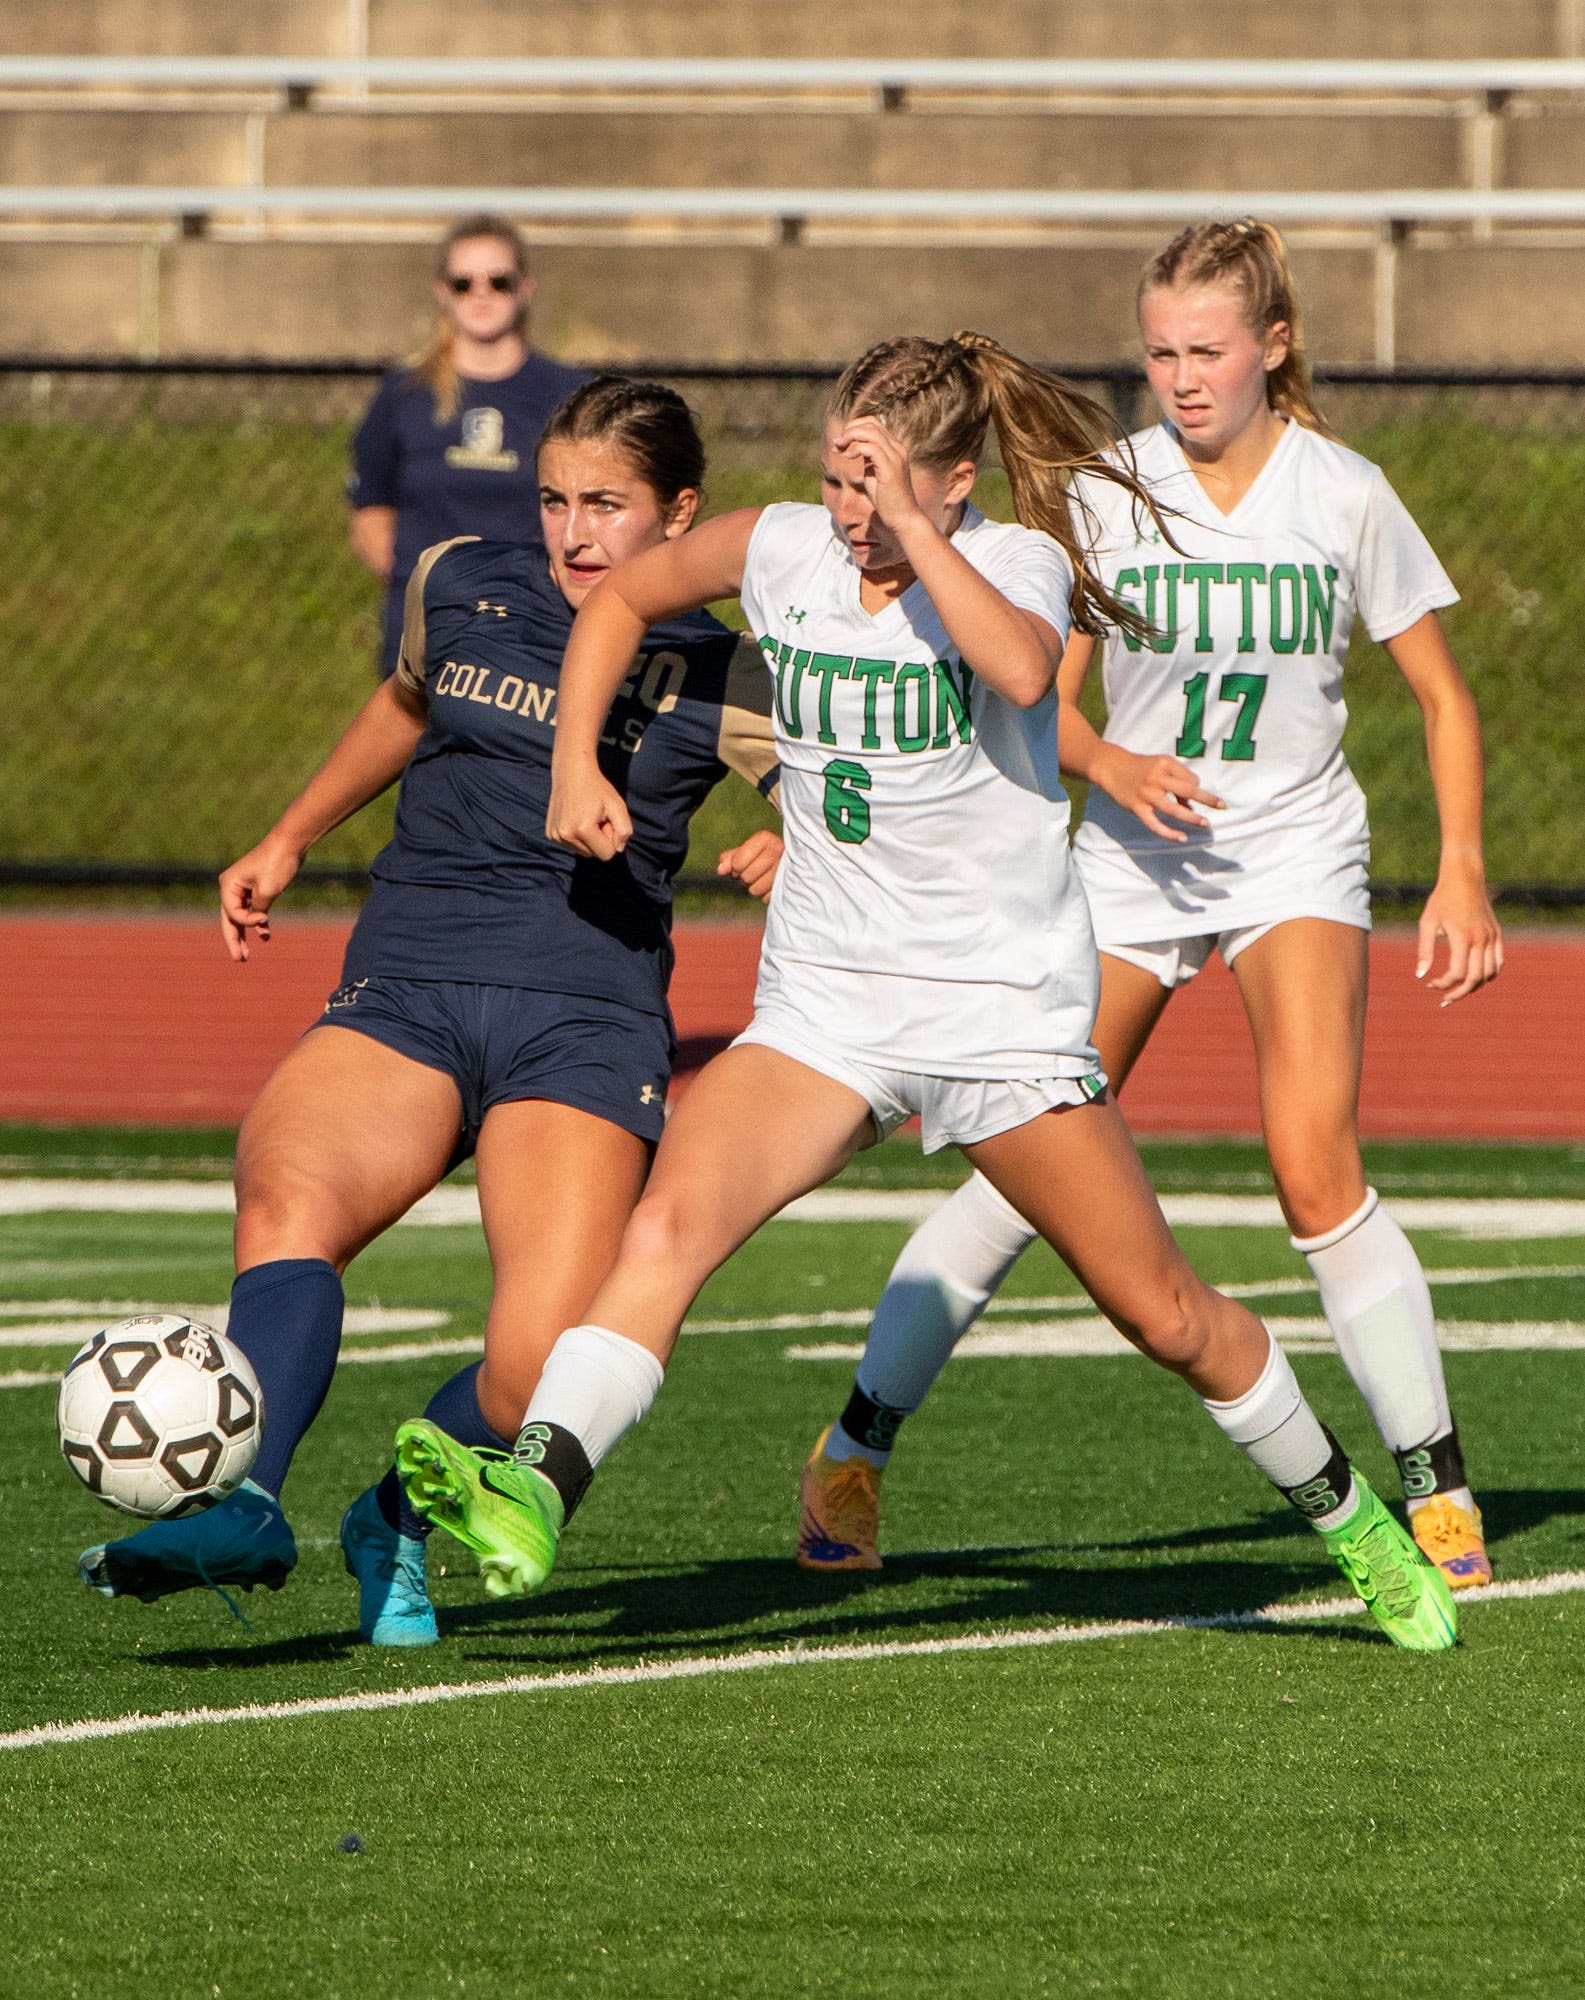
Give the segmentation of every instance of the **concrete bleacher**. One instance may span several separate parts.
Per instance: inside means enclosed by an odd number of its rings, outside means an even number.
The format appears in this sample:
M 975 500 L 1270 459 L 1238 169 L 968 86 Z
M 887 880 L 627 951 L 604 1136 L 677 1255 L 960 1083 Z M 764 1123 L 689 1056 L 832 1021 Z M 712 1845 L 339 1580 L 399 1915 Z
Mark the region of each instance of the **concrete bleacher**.
M 1531 62 L 1585 57 L 1585 0 L 1345 0 L 1289 11 L 1260 0 L 1120 0 L 1104 9 L 1063 0 L 1007 0 L 977 9 L 927 0 L 638 0 L 543 0 L 242 0 L 225 10 L 187 0 L 10 0 L 0 33 L 0 352 L 374 358 L 409 347 L 428 319 L 426 282 L 447 188 L 868 190 L 867 214 L 686 216 L 655 198 L 620 215 L 533 217 L 524 223 L 543 282 L 538 334 L 555 351 L 600 358 L 835 360 L 898 324 L 979 323 L 1034 351 L 1100 363 L 1129 351 L 1133 274 L 1171 227 L 1162 216 L 903 216 L 885 205 L 891 190 L 1204 192 L 1207 207 L 1238 193 L 1585 189 L 1585 70 L 1517 89 L 1469 75 L 1440 88 L 1271 80 L 1235 91 L 1074 83 L 1072 65 L 1099 58 Z M 1353 217 L 1341 205 L 1289 228 L 1322 359 L 1338 363 L 1561 365 L 1576 362 L 1585 219 Z M 872 88 L 829 82 L 711 86 L 629 77 L 619 85 L 365 77 L 294 81 L 291 65 L 316 59 L 893 56 L 1053 62 L 1035 81 Z M 271 57 L 269 76 L 216 82 L 8 79 L 4 57 Z M 200 212 L 48 215 L 43 190 L 115 187 L 208 191 Z M 360 210 L 360 192 L 393 187 L 443 191 L 405 213 Z M 265 206 L 262 192 L 345 190 L 340 210 Z

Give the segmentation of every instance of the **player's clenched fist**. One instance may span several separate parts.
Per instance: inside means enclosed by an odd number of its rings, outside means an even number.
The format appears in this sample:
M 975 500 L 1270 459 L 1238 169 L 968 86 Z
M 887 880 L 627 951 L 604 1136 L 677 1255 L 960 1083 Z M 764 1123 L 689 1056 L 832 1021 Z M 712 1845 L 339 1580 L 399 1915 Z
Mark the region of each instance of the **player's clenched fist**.
M 546 823 L 548 838 L 584 856 L 606 862 L 624 850 L 632 834 L 631 820 L 620 794 L 593 765 L 568 773 L 555 773 Z

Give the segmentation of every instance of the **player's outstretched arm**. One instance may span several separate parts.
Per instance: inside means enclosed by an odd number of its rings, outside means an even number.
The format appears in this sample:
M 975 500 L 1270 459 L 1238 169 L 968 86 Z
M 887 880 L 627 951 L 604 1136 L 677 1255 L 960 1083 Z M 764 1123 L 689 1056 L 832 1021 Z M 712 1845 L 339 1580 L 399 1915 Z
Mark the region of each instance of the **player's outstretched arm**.
M 1456 663 L 1437 614 L 1429 611 L 1403 632 L 1383 643 L 1408 683 L 1422 711 L 1428 759 L 1440 826 L 1440 860 L 1437 880 L 1419 921 L 1416 978 L 1424 978 L 1432 967 L 1438 935 L 1447 939 L 1448 960 L 1441 975 L 1428 981 L 1431 990 L 1442 993 L 1444 1007 L 1467 996 L 1498 975 L 1503 963 L 1502 933 L 1487 893 L 1482 836 L 1484 781 L 1483 746 L 1476 702 Z
M 1079 705 L 1096 646 L 1093 636 L 1076 632 L 1071 635 L 1056 677 L 1059 699 L 1058 736 L 1060 768 L 1064 774 L 1099 786 L 1155 833 L 1171 842 L 1183 842 L 1188 837 L 1167 819 L 1204 829 L 1211 823 L 1193 808 L 1195 804 L 1222 811 L 1225 801 L 1203 788 L 1194 772 L 1173 755 L 1137 753 L 1107 741 L 1092 727 Z
M 268 942 L 270 906 L 292 880 L 306 855 L 320 838 L 388 788 L 404 771 L 425 725 L 427 709 L 423 699 L 392 678 L 375 690 L 324 763 L 262 841 L 219 876 L 222 932 L 230 956 L 239 963 L 249 959 L 249 932 Z
M 548 837 L 588 857 L 607 861 L 626 848 L 632 824 L 621 796 L 599 771 L 598 744 L 610 706 L 647 630 L 655 624 L 739 593 L 748 546 L 760 510 L 750 508 L 727 515 L 650 549 L 606 575 L 579 609 L 560 674 L 551 797 L 546 824 Z

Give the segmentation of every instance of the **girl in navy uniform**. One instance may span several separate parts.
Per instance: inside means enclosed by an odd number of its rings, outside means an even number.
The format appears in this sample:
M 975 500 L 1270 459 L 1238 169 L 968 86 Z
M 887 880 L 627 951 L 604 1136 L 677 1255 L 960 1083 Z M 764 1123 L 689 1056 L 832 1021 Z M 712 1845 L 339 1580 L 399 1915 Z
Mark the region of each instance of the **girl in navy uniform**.
M 386 375 L 356 435 L 348 484 L 354 552 L 387 584 L 380 663 L 382 677 L 395 671 L 401 642 L 406 586 L 422 550 L 463 532 L 506 541 L 537 540 L 535 451 L 550 412 L 588 376 L 531 351 L 527 337 L 528 312 L 535 292 L 522 239 L 509 221 L 479 214 L 454 225 L 439 247 L 433 290 L 440 314 L 431 341 L 413 363 Z
M 410 580 L 401 657 L 317 774 L 262 842 L 221 876 L 222 929 L 234 960 L 269 936 L 270 910 L 318 838 L 402 777 L 397 817 L 323 1018 L 279 1065 L 243 1123 L 237 1152 L 237 1271 L 228 1330 L 253 1362 L 265 1394 L 266 1434 L 250 1481 L 212 1509 L 85 1552 L 79 1569 L 103 1595 L 153 1598 L 201 1584 L 280 1585 L 297 1555 L 278 1497 L 294 1450 L 319 1410 L 337 1361 L 346 1264 L 471 1153 L 495 1279 L 483 1358 L 442 1386 L 426 1414 L 465 1443 L 499 1447 L 516 1423 L 555 1334 L 582 1313 L 611 1260 L 659 1139 L 674 1039 L 668 1005 L 671 881 L 685 858 L 689 817 L 730 766 L 768 794 L 777 776 L 759 656 L 706 614 L 672 619 L 647 634 L 605 730 L 601 765 L 629 805 L 636 837 L 617 867 L 577 858 L 544 834 L 561 659 L 576 608 L 616 562 L 685 533 L 699 503 L 704 454 L 688 408 L 670 389 L 606 376 L 581 388 L 554 413 L 538 451 L 543 548 L 465 538 L 426 549 Z M 424 1644 L 438 1636 L 424 1581 L 423 1525 L 391 1477 L 349 1507 L 341 1533 L 349 1569 L 360 1580 L 362 1631 L 378 1644 Z M 752 889 L 767 889 L 780 843 L 763 834 L 722 859 Z

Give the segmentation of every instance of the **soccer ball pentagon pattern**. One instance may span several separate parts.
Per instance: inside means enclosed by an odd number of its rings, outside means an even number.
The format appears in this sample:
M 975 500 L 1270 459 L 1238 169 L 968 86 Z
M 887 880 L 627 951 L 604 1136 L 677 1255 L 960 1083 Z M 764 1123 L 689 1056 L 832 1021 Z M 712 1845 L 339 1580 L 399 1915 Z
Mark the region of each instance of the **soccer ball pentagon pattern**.
M 170 1312 L 129 1318 L 96 1333 L 68 1365 L 61 1384 L 57 1415 L 62 1454 L 93 1494 L 114 1508 L 147 1518 L 164 1518 L 200 1511 L 236 1488 L 251 1470 L 262 1430 L 263 1394 L 247 1357 L 220 1333 Z

